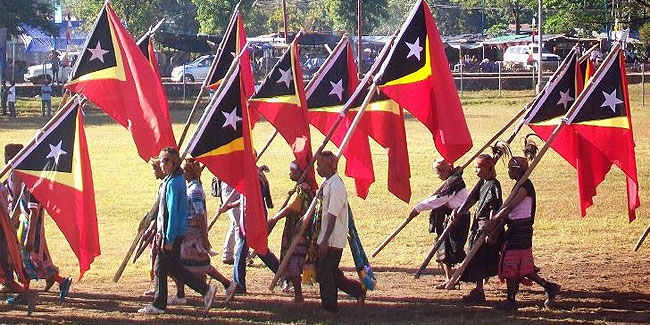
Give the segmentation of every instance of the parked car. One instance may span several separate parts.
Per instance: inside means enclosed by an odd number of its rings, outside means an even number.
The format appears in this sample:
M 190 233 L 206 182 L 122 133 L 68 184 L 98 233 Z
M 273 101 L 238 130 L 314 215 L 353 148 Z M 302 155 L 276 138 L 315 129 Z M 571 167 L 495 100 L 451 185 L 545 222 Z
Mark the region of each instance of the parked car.
M 29 66 L 27 69 L 27 73 L 24 74 L 24 80 L 36 84 L 43 84 L 48 74 L 52 79 L 52 66 L 50 62 L 44 62 L 46 63 Z M 61 62 L 58 74 L 58 80 L 52 80 L 60 83 L 64 83 L 67 81 L 75 62 L 79 55 L 79 52 L 69 52 L 63 54 L 60 60 Z
M 186 82 L 203 81 L 206 77 L 209 72 L 211 64 L 214 59 L 214 55 L 205 55 L 198 58 L 192 62 L 188 64 L 174 67 L 171 73 L 171 80 L 175 82 L 181 82 L 184 78 Z
M 527 45 L 522 45 L 512 46 L 507 48 L 503 58 L 504 64 L 509 65 L 521 65 L 529 70 L 539 65 L 540 57 L 538 53 L 538 46 L 532 43 Z M 541 54 L 542 67 L 556 68 L 561 59 L 558 55 L 552 54 L 547 48 L 542 48 L 542 56 Z

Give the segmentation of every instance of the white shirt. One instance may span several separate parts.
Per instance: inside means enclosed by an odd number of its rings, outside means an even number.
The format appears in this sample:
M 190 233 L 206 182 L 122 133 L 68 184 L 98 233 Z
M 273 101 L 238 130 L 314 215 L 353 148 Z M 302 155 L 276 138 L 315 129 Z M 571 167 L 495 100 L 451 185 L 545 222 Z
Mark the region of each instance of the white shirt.
M 509 212 L 509 219 L 513 220 L 520 219 L 531 218 L 532 206 L 533 201 L 531 196 L 527 196 Z
M 348 228 L 348 205 L 346 188 L 342 180 L 338 174 L 335 174 L 323 182 L 321 186 L 323 190 L 323 197 L 321 223 L 321 228 L 317 243 L 322 244 L 326 230 L 328 226 L 328 219 L 327 217 L 330 213 L 336 217 L 334 228 L 328 241 L 328 246 L 336 248 L 344 248 L 347 242 Z
M 416 205 L 414 209 L 419 213 L 425 210 L 432 210 L 442 206 L 446 204 L 452 209 L 459 208 L 468 196 L 468 192 L 466 188 L 464 188 L 452 195 L 440 196 L 434 195 L 420 202 Z
M 16 98 L 16 90 L 15 86 L 11 86 L 9 89 L 9 93 L 7 99 L 8 97 L 8 102 L 15 102 Z

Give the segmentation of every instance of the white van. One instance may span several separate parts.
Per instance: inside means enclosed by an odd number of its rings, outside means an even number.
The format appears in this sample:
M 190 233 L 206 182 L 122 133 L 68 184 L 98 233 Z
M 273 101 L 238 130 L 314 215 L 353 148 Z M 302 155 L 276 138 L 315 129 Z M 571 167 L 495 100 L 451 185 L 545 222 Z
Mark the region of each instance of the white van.
M 520 45 L 508 47 L 504 53 L 503 62 L 507 64 L 523 65 L 526 69 L 530 69 L 534 66 L 528 60 L 532 58 L 533 63 L 536 67 L 539 61 L 539 57 L 537 44 L 532 43 L 527 45 Z M 542 67 L 556 68 L 561 60 L 560 56 L 550 53 L 547 48 L 542 48 Z

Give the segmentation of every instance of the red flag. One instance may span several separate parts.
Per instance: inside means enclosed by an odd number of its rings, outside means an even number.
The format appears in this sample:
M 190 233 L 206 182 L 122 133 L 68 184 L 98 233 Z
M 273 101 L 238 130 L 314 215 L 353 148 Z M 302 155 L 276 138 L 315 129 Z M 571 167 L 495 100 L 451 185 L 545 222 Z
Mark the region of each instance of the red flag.
M 160 78 L 159 67 L 155 53 L 152 35 L 148 34 L 142 38 L 136 43 L 149 63 L 153 69 L 156 75 Z
M 435 145 L 439 153 L 448 161 L 452 163 L 458 159 L 472 147 L 472 142 L 448 63 L 438 31 L 426 1 L 418 0 L 400 31 L 387 59 L 383 64 L 375 79 L 381 91 L 411 113 L 415 117 L 423 123 L 433 133 Z
M 628 92 L 623 51 L 616 45 L 590 80 L 579 100 L 574 103 L 577 108 L 567 120 L 578 136 L 590 143 L 607 161 L 598 165 L 589 165 L 596 175 L 607 174 L 612 164 L 618 166 L 626 175 L 628 203 L 628 216 L 630 221 L 635 220 L 635 211 L 640 205 L 638 194 L 638 182 L 637 171 Z M 590 156 L 580 156 L 585 165 L 589 163 Z M 594 183 L 597 187 L 599 183 L 597 179 Z
M 304 91 L 303 80 L 298 51 L 298 39 L 296 38 L 265 79 L 259 89 L 249 100 L 250 108 L 259 112 L 273 125 L 289 144 L 301 169 L 305 170 L 312 157 L 309 121 Z M 313 188 L 317 188 L 313 168 L 310 169 L 307 179 L 311 184 Z
M 166 97 L 160 80 L 135 42 L 122 25 L 109 4 L 106 4 L 100 13 L 82 54 L 78 60 L 72 73 L 71 81 L 65 87 L 70 90 L 81 93 L 119 123 L 130 130 L 141 158 L 147 161 L 152 157 L 157 156 L 161 149 L 168 146 L 176 146 L 170 120 Z
M 246 99 L 244 95 L 245 79 L 240 75 L 240 64 L 229 78 L 223 81 L 222 90 L 209 104 L 197 126 L 196 131 L 190 140 L 187 150 L 196 160 L 202 163 L 218 178 L 233 187 L 246 198 L 245 210 L 243 224 L 243 231 L 249 246 L 263 254 L 268 251 L 267 237 L 268 233 L 265 213 L 256 164 L 256 159 L 251 142 L 249 113 L 246 107 Z
M 0 207 L 0 227 L 3 231 L 5 242 L 7 246 L 7 252 L 9 255 L 9 260 L 21 283 L 25 285 L 29 283 L 29 281 L 26 277 L 23 268 L 22 259 L 18 244 L 18 240 L 16 234 L 10 221 L 10 217 L 7 211 L 2 207 Z M 3 282 L 7 280 L 8 276 L 4 274 L 2 269 L 0 269 L 0 278 Z M 1 191 L 0 195 L 3 195 Z
M 538 96 L 531 109 L 526 121 L 531 129 L 543 139 L 548 140 L 558 124 L 568 111 L 583 88 L 582 66 L 578 61 L 578 53 L 574 48 L 559 68 L 556 75 Z M 565 126 L 556 137 L 551 146 L 558 153 L 577 170 L 581 216 L 585 217 L 587 208 L 593 205 L 593 198 L 596 194 L 596 186 L 603 180 L 609 168 L 608 160 L 590 143 L 577 135 L 571 126 Z M 581 157 L 589 157 L 586 161 Z
M 410 178 L 410 168 L 404 123 L 404 116 L 403 111 L 396 102 L 390 99 L 380 92 L 374 94 L 359 123 L 359 127 L 388 151 L 388 190 L 402 200 L 408 203 L 411 197 Z M 350 99 L 354 108 L 349 110 L 348 117 L 352 119 L 356 114 L 368 92 L 369 83 L 363 87 L 360 85 Z
M 306 90 L 306 99 L 311 124 L 325 135 L 329 133 L 338 118 L 343 107 L 359 83 L 357 77 L 351 45 L 347 37 L 343 37 L 335 48 L 309 85 Z M 375 181 L 371 154 L 368 137 L 360 128 L 356 128 L 342 154 L 346 157 L 346 175 L 355 179 L 356 190 L 358 196 L 365 199 L 368 193 L 370 185 Z M 339 148 L 353 120 L 346 116 L 335 130 L 331 138 L 332 142 Z
M 52 217 L 68 242 L 79 261 L 80 273 L 80 280 L 89 268 L 95 257 L 100 255 L 100 249 L 92 175 L 85 134 L 83 126 L 83 115 L 77 101 L 73 99 L 63 111 L 58 114 L 57 120 L 25 153 L 12 162 L 14 169 L 32 194 Z

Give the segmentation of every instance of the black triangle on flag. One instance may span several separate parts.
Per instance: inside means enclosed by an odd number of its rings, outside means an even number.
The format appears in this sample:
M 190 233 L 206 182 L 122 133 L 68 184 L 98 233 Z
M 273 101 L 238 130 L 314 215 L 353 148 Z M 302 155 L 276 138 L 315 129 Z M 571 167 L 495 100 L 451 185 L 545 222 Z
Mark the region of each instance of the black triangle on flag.
M 344 104 L 355 89 L 349 89 L 349 76 L 347 54 L 347 40 L 346 44 L 342 44 L 331 54 L 331 58 L 321 70 L 314 81 L 314 85 L 309 85 L 306 94 L 307 105 L 308 109 L 337 106 Z
M 218 57 L 215 57 L 213 65 L 216 65 L 213 73 L 209 78 L 208 86 L 212 86 L 218 84 L 225 76 L 232 62 L 235 58 L 238 52 L 237 44 L 238 34 L 238 10 L 234 14 L 234 19 L 231 19 L 231 23 L 228 27 L 227 32 L 224 36 L 222 50 Z
M 188 147 L 190 154 L 196 158 L 206 156 L 217 153 L 224 154 L 223 150 L 229 151 L 228 146 L 233 146 L 235 142 L 240 141 L 243 136 L 243 114 L 241 102 L 241 95 L 239 71 L 239 64 L 233 72 L 233 76 L 229 79 L 221 92 L 211 102 L 208 107 L 208 110 L 199 123 L 199 126 Z M 238 150 L 240 146 L 235 146 Z
M 297 95 L 295 89 L 295 74 L 293 70 L 292 60 L 291 45 L 285 52 L 281 58 L 276 64 L 264 80 L 261 86 L 252 98 L 253 99 L 273 98 L 274 97 L 292 95 Z
M 383 63 L 382 69 L 379 73 L 379 77 L 376 81 L 377 85 L 382 85 L 409 75 L 414 73 L 424 67 L 429 59 L 427 46 L 429 42 L 425 17 L 425 6 L 421 3 L 414 8 L 401 28 L 401 32 L 390 51 L 388 61 Z
M 24 155 L 21 155 L 20 160 L 13 163 L 14 169 L 26 171 L 49 171 L 71 173 L 73 164 L 73 156 L 75 152 L 75 136 L 76 132 L 78 104 L 74 104 L 73 108 L 66 111 L 43 135 L 39 136 L 37 143 L 26 151 Z
M 576 103 L 580 107 L 569 118 L 570 124 L 576 124 L 588 122 L 595 123 L 604 122 L 615 119 L 623 122 L 623 125 L 617 125 L 623 127 L 630 127 L 626 119 L 619 119 L 627 116 L 626 99 L 626 87 L 623 83 L 620 55 L 614 55 L 611 59 L 603 62 L 585 90 L 585 94 L 580 103 Z
M 537 97 L 533 103 L 525 119 L 527 124 L 532 124 L 546 122 L 565 115 L 577 97 L 577 90 L 576 69 L 578 69 L 578 51 L 574 48 L 569 54 L 562 66 L 560 66 L 557 74 Z M 549 123 L 558 124 L 557 120 Z
M 113 67 L 117 67 L 116 47 L 113 42 L 112 31 L 109 23 L 106 6 L 104 6 L 84 47 L 84 51 L 81 56 L 77 61 L 71 75 L 71 80 L 75 80 L 81 76 Z

